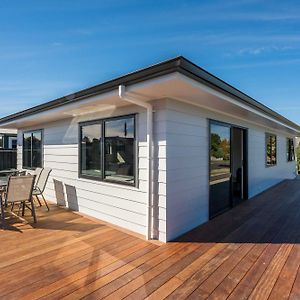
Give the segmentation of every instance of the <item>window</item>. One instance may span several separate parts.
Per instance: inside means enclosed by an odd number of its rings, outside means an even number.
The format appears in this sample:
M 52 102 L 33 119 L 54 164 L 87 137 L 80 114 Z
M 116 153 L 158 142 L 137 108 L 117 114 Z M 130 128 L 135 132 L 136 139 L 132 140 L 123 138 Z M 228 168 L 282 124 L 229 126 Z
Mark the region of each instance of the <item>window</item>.
M 101 166 L 101 143 L 102 135 L 101 124 L 95 124 L 91 125 L 81 126 L 81 174 L 84 175 L 94 177 L 102 177 Z
M 2 133 L 0 136 L 0 148 L 4 148 L 4 136 Z
M 23 135 L 23 168 L 31 168 L 42 167 L 42 131 L 40 130 L 36 130 L 38 131 L 26 132 Z
M 107 119 L 80 124 L 80 175 L 83 177 L 126 184 L 131 185 L 135 185 L 135 162 L 136 158 L 135 151 L 135 116 L 125 116 L 123 117 Z
M 17 137 L 12 136 L 8 136 L 8 149 L 16 149 L 17 147 Z
M 287 138 L 287 160 L 288 162 L 296 160 L 295 159 L 294 142 L 293 138 Z
M 266 133 L 266 166 L 273 166 L 277 164 L 277 139 L 276 135 Z

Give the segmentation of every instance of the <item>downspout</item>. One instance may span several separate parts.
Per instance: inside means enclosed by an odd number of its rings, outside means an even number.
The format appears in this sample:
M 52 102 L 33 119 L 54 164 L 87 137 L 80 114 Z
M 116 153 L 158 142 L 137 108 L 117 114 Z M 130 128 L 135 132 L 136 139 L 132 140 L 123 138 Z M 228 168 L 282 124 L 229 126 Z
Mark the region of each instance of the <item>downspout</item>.
M 147 157 L 148 165 L 147 180 L 148 184 L 147 195 L 147 208 L 146 219 L 147 217 L 146 224 L 147 228 L 146 233 L 146 239 L 149 240 L 152 238 L 152 214 L 153 192 L 153 108 L 151 104 L 140 100 L 135 98 L 131 96 L 125 95 L 125 85 L 119 85 L 119 97 L 123 100 L 142 107 L 146 109 L 147 115 Z

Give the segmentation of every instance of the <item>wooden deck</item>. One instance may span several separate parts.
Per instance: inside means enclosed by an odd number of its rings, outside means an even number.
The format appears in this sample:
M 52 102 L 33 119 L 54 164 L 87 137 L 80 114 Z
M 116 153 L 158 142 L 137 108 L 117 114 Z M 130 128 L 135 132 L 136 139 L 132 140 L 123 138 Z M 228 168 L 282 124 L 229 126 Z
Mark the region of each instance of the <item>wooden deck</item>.
M 52 206 L 49 214 L 44 207 L 38 209 L 38 222 L 35 228 L 28 224 L 14 222 L 8 231 L 0 230 L 0 279 L 0 299 L 122 299 L 142 299 L 148 297 L 152 299 L 249 299 L 300 299 L 300 180 L 284 182 L 252 200 L 248 201 L 189 233 L 174 242 L 162 245 L 149 242 L 111 227 L 101 221 L 97 222 L 60 208 Z

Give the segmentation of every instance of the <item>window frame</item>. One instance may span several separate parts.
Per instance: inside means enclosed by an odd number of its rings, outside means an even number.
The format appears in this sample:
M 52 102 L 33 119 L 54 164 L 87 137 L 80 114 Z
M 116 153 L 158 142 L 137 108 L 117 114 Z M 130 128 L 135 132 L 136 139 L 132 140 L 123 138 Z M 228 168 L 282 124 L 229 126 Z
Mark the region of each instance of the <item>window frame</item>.
M 296 160 L 295 149 L 294 138 L 287 137 L 286 140 L 286 148 L 287 162 L 294 162 Z M 290 155 L 290 141 L 292 141 L 293 145 L 292 159 L 289 159 Z
M 265 165 L 267 168 L 277 166 L 277 147 L 278 149 L 277 140 L 277 135 L 272 133 L 265 133 Z M 268 145 L 268 141 L 270 137 L 275 137 L 275 163 L 268 163 L 267 149 Z M 272 160 L 272 151 L 273 149 L 271 144 L 270 154 L 271 152 L 271 162 Z
M 0 149 L 5 149 L 5 134 L 0 134 L 0 139 L 2 142 L 2 146 L 0 142 Z
M 44 162 L 44 130 L 40 128 L 41 129 L 34 129 L 23 131 L 22 132 L 22 168 L 25 169 L 30 170 L 34 170 L 39 167 L 32 167 L 32 141 L 31 144 L 31 158 L 30 156 L 31 162 L 31 167 L 24 166 L 24 134 L 29 133 L 31 133 L 31 137 L 34 132 L 41 132 L 41 166 L 38 166 L 42 168 L 43 168 Z
M 136 133 L 137 129 L 136 128 L 137 123 L 136 120 L 136 114 L 127 114 L 129 115 L 124 115 L 111 117 L 79 122 L 78 125 L 78 160 L 79 158 L 78 165 L 78 177 L 81 178 L 97 181 L 118 184 L 126 186 L 138 187 L 138 149 Z M 134 132 L 133 130 L 134 135 L 133 152 L 134 157 L 133 162 L 133 183 L 128 182 L 124 182 L 116 180 L 105 178 L 105 122 L 109 121 L 126 119 L 127 118 L 133 118 L 134 126 Z M 101 176 L 93 176 L 82 174 L 82 153 L 81 149 L 82 141 L 82 126 L 94 125 L 96 124 L 101 125 L 101 140 L 100 144 L 101 154 Z

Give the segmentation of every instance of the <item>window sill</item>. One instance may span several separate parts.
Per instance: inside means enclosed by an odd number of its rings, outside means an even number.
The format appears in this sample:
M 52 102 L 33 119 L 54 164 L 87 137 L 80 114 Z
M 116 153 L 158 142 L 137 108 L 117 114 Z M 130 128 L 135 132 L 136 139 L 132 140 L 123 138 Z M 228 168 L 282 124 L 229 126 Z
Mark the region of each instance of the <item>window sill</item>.
M 270 168 L 278 166 L 276 165 L 278 164 L 274 164 L 272 165 L 265 165 L 266 168 Z
M 93 178 L 89 178 L 85 176 L 79 175 L 77 180 L 78 180 L 89 183 L 93 183 L 99 185 L 110 187 L 114 187 L 123 189 L 136 191 L 140 191 L 139 187 L 138 187 L 134 185 L 123 183 L 119 183 L 115 181 L 111 181 L 107 180 L 103 181 L 103 180 Z

